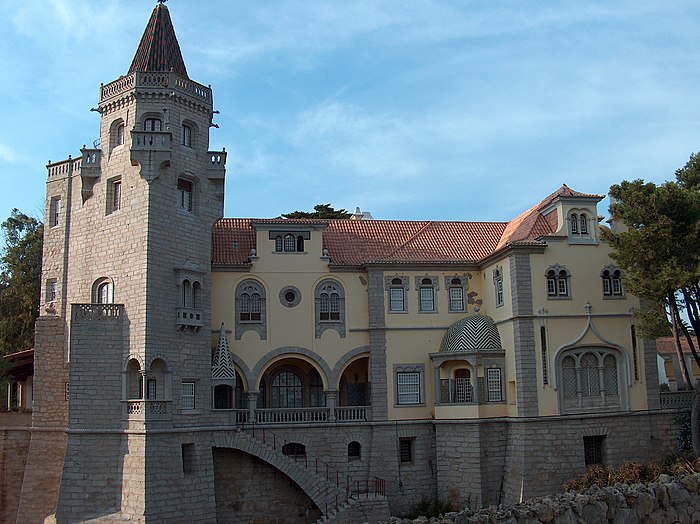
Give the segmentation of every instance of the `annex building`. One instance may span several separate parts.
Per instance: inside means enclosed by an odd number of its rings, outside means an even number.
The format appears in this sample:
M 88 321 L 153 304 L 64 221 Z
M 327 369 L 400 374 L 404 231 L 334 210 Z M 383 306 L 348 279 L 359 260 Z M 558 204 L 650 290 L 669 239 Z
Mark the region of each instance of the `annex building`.
M 627 294 L 601 234 L 597 205 L 603 196 L 578 192 L 564 185 L 509 222 L 375 221 L 360 213 L 341 220 L 222 218 L 226 152 L 208 150 L 213 108 L 212 89 L 189 78 L 166 6 L 157 4 L 126 75 L 99 87 L 100 144 L 48 167 L 41 312 L 36 329 L 32 421 L 24 471 L 16 480 L 16 522 L 74 522 L 120 518 L 140 522 L 279 522 L 312 522 L 323 516 L 338 522 L 359 522 L 406 512 L 423 497 L 478 507 L 560 491 L 562 484 L 591 464 L 650 458 L 673 444 L 673 415 L 660 410 L 655 345 L 637 335 L 632 314 L 639 300 Z

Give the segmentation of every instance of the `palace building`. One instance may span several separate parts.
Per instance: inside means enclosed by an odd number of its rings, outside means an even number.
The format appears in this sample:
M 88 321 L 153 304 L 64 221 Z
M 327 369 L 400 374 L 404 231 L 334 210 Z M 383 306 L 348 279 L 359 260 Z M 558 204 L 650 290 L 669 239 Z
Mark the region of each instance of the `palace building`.
M 422 497 L 450 502 L 456 508 L 515 503 L 524 498 L 552 493 L 591 464 L 650 459 L 674 444 L 673 414 L 661 409 L 654 343 L 637 336 L 633 314 L 639 300 L 625 292 L 621 273 L 610 258 L 597 205 L 604 196 L 579 192 L 563 185 L 508 222 L 378 221 L 358 212 L 348 219 L 316 220 L 222 218 L 227 152 L 208 149 L 214 107 L 212 88 L 189 78 L 166 5 L 157 3 L 127 74 L 99 87 L 100 143 L 48 168 L 41 310 L 36 329 L 32 421 L 23 477 L 16 480 L 16 522 L 128 519 L 137 522 L 274 522 L 363 522 L 408 512 Z

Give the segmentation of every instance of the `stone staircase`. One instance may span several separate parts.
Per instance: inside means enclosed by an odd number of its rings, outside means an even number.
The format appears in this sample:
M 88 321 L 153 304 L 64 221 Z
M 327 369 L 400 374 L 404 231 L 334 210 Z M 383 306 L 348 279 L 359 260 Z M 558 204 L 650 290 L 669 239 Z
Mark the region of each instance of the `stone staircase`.
M 241 450 L 266 462 L 285 474 L 297 484 L 319 509 L 323 516 L 318 523 L 351 523 L 371 521 L 389 518 L 388 500 L 384 494 L 384 481 L 379 478 L 355 484 L 363 487 L 362 493 L 350 489 L 351 483 L 348 478 L 317 459 L 303 460 L 282 453 L 283 439 L 279 439 L 272 432 L 262 433 L 262 437 L 249 432 L 239 430 L 235 432 L 219 435 L 215 442 L 216 446 Z M 361 515 L 369 517 L 356 520 Z

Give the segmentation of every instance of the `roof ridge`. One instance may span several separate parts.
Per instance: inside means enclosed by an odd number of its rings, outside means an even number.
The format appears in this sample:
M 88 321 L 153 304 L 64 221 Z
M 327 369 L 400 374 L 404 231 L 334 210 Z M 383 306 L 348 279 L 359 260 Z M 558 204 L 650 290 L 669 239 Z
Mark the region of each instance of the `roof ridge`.
M 382 259 L 378 260 L 386 260 L 394 255 L 424 231 L 425 231 L 427 227 L 434 223 L 431 221 L 427 221 L 423 226 L 412 235 L 402 244 L 397 247 Z M 419 220 L 415 222 L 420 222 Z

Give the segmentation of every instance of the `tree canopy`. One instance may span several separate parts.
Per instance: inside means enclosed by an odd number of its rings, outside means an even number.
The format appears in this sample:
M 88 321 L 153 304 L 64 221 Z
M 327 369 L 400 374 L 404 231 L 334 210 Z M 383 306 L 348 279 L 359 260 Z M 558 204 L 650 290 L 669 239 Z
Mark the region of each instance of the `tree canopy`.
M 38 315 L 40 291 L 43 233 L 43 224 L 38 220 L 13 209 L 9 218 L 0 225 L 4 238 L 4 245 L 0 253 L 0 355 L 32 348 L 34 341 L 34 324 Z
M 610 192 L 611 200 L 610 211 L 613 222 L 624 224 L 619 230 L 608 231 L 604 235 L 614 249 L 612 256 L 624 272 L 624 281 L 628 291 L 642 298 L 643 309 L 638 315 L 642 322 L 643 334 L 650 337 L 673 334 L 681 369 L 680 388 L 697 388 L 685 362 L 682 340 L 685 340 L 696 362 L 700 366 L 697 336 L 700 332 L 700 156 L 693 154 L 687 164 L 675 172 L 676 180 L 659 185 L 641 180 L 628 181 L 612 186 Z M 700 390 L 696 389 L 692 420 L 693 446 L 696 455 L 700 455 Z
M 296 211 L 289 213 L 282 214 L 281 216 L 285 218 L 294 219 L 342 219 L 349 218 L 352 214 L 343 208 L 336 210 L 329 204 L 319 204 L 314 207 L 314 212 Z

